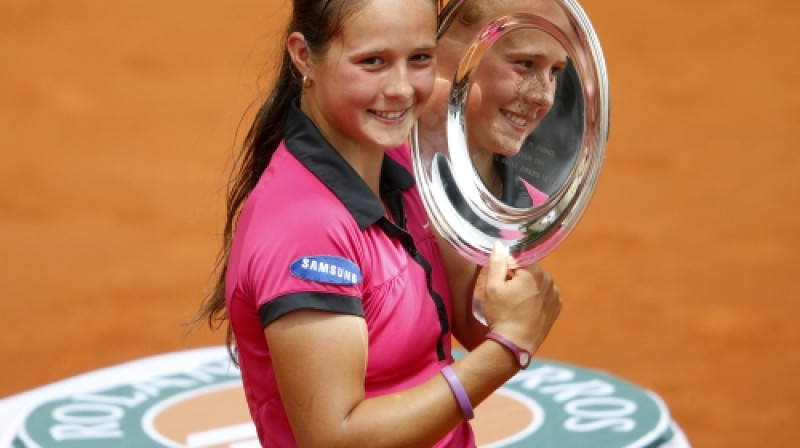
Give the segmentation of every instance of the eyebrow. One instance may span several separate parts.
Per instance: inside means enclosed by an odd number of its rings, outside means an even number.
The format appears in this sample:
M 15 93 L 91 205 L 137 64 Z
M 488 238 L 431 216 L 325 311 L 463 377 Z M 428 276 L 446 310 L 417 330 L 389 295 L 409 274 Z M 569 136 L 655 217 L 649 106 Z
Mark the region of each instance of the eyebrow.
M 509 49 L 504 52 L 505 55 L 513 57 L 524 57 L 534 59 L 540 59 L 549 57 L 543 52 L 539 51 L 523 49 Z M 556 58 L 558 61 L 566 63 L 568 59 L 568 54 L 565 53 L 563 58 Z
M 433 43 L 433 44 L 423 46 L 418 49 L 428 51 L 436 50 L 438 48 L 438 44 L 437 43 Z
M 362 51 L 358 51 L 356 54 L 359 56 L 374 54 L 381 54 L 394 51 L 391 47 L 378 47 L 376 48 L 369 48 Z M 432 44 L 419 46 L 414 48 L 411 52 L 413 53 L 422 52 L 433 52 L 437 49 L 437 45 L 434 43 Z

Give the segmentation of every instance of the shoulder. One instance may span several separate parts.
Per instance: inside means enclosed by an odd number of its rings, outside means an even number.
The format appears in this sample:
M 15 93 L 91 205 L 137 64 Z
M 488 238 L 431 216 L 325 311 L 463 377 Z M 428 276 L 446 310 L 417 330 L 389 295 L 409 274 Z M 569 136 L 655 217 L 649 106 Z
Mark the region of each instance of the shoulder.
M 251 243 L 258 246 L 268 240 L 271 247 L 278 247 L 288 245 L 296 246 L 306 241 L 318 241 L 322 239 L 338 238 L 359 231 L 358 225 L 347 209 L 328 190 L 320 189 L 313 194 L 293 192 L 259 192 L 249 199 L 243 210 L 237 226 L 237 234 L 248 239 L 252 239 Z
M 277 203 L 268 199 L 255 198 L 243 212 L 237 226 L 230 257 L 228 281 L 243 287 L 253 297 L 262 302 L 293 291 L 317 290 L 326 291 L 330 289 L 325 282 L 313 282 L 320 275 L 329 274 L 329 268 L 336 268 L 344 272 L 361 272 L 363 267 L 361 246 L 364 237 L 356 222 L 338 201 L 305 195 L 289 200 L 281 197 L 281 206 L 273 206 Z

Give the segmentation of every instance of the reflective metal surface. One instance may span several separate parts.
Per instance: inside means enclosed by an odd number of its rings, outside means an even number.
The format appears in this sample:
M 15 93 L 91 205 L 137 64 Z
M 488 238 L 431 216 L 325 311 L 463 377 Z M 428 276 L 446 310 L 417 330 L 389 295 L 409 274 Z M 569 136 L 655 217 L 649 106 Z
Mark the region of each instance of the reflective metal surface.
M 414 169 L 424 203 L 438 232 L 466 259 L 485 266 L 495 240 L 503 242 L 522 266 L 538 261 L 559 245 L 574 227 L 590 201 L 602 165 L 609 127 L 609 97 L 607 75 L 602 51 L 591 24 L 580 6 L 573 0 L 455 0 L 441 3 L 441 18 L 437 85 L 429 108 L 416 124 L 411 140 Z

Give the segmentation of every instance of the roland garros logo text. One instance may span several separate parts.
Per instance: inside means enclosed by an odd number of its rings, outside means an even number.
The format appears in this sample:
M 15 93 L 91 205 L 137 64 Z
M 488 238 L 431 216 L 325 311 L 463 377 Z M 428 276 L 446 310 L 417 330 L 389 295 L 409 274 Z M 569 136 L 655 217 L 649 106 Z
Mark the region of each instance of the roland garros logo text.
M 255 437 L 255 432 L 249 420 L 243 395 L 227 393 L 228 389 L 240 390 L 241 376 L 226 358 L 194 367 L 190 370 L 161 375 L 99 391 L 80 393 L 63 400 L 57 400 L 42 404 L 28 416 L 19 436 L 24 446 L 93 447 L 118 447 L 122 438 L 126 446 L 149 447 L 171 447 L 186 446 L 195 429 L 204 434 L 206 429 L 213 430 L 219 421 L 224 425 L 227 419 L 246 424 L 235 426 L 240 433 L 242 426 L 246 426 L 247 437 Z M 235 398 L 232 403 L 215 403 L 222 406 L 215 409 L 214 403 L 205 403 L 199 412 L 185 412 L 176 418 L 164 418 L 169 409 L 194 396 L 208 395 L 213 390 L 222 390 Z M 203 415 L 215 417 L 210 428 L 204 428 Z M 218 445 L 204 442 L 195 446 L 211 447 Z
M 258 446 L 254 430 L 241 389 L 241 376 L 226 358 L 198 365 L 190 370 L 155 376 L 146 379 L 43 403 L 31 412 L 20 431 L 18 447 L 120 447 L 123 439 L 125 446 L 148 447 L 191 447 L 218 448 L 235 446 Z M 484 447 L 519 448 L 533 446 L 551 447 L 554 440 L 560 448 L 586 446 L 587 441 L 599 436 L 615 447 L 636 445 L 661 436 L 667 429 L 668 417 L 663 405 L 642 390 L 601 373 L 559 364 L 535 360 L 529 369 L 521 372 L 478 408 L 473 424 L 478 442 Z M 482 422 L 481 407 L 490 413 L 493 400 L 502 405 L 514 404 L 517 417 L 520 410 L 529 416 L 517 424 L 498 427 L 498 420 L 488 418 Z

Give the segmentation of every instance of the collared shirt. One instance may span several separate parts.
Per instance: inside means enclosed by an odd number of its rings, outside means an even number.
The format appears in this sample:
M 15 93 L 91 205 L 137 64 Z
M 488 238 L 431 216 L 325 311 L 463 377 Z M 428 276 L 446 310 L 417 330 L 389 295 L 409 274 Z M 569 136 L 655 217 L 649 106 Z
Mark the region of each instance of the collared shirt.
M 394 223 L 386 217 L 382 202 L 345 160 L 327 142 L 312 123 L 295 105 L 290 113 L 284 141 L 279 145 L 268 167 L 242 208 L 229 258 L 226 282 L 227 309 L 234 333 L 247 400 L 263 447 L 296 447 L 281 400 L 263 328 L 294 310 L 311 309 L 362 316 L 369 332 L 365 390 L 368 398 L 414 387 L 438 374 L 442 366 L 452 362 L 449 325 L 450 305 L 449 291 L 435 240 L 409 170 L 410 164 L 407 145 L 386 153 L 381 174 L 381 195 L 391 210 Z M 467 423 L 458 426 L 438 446 L 465 447 L 475 443 Z

